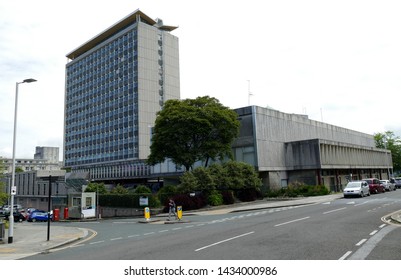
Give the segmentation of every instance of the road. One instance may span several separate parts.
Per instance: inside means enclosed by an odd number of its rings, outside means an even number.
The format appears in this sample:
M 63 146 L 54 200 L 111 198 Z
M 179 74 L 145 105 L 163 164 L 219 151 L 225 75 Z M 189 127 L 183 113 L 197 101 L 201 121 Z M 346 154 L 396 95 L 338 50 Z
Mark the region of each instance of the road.
M 185 223 L 164 224 L 165 217 L 159 222 L 147 224 L 138 223 L 138 219 L 124 219 L 102 220 L 98 222 L 79 223 L 79 227 L 86 227 L 98 233 L 90 239 L 50 253 L 33 256 L 26 259 L 93 260 L 135 260 L 259 260 L 341 260 L 346 259 L 401 260 L 401 252 L 398 247 L 401 242 L 401 227 L 387 223 L 382 218 L 401 209 L 401 190 L 360 198 L 339 199 L 331 202 L 309 205 L 257 210 L 219 215 L 197 215 L 184 217 Z M 73 222 L 70 226 L 78 226 Z

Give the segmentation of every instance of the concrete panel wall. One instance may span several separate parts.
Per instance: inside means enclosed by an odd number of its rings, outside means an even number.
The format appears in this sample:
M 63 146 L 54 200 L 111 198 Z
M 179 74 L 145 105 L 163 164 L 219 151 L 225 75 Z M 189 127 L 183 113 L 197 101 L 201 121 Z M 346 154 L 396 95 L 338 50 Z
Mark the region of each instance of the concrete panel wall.
M 139 90 L 138 99 L 138 117 L 139 127 L 138 131 L 139 141 L 139 159 L 146 159 L 150 152 L 150 131 L 154 124 L 156 117 L 156 112 L 160 111 L 164 102 L 170 99 L 180 99 L 178 40 L 178 38 L 168 33 L 143 23 L 138 23 L 138 86 Z M 162 45 L 159 45 L 160 41 L 162 41 Z
M 373 136 L 347 129 L 316 121 L 308 119 L 306 115 L 288 114 L 281 112 L 260 107 L 254 107 L 256 122 L 256 128 L 255 135 L 257 143 L 258 159 L 258 165 L 260 170 L 266 170 L 274 168 L 285 168 L 285 150 L 284 143 L 289 142 L 314 139 L 323 139 L 363 146 L 374 147 L 374 141 Z

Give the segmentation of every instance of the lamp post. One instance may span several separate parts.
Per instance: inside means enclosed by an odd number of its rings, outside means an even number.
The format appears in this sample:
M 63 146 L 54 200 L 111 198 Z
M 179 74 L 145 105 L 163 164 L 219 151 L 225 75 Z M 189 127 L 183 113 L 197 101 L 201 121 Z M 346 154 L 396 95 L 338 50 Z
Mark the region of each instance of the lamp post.
M 19 84 L 26 83 L 36 82 L 36 80 L 31 78 L 27 79 L 26 79 L 21 82 L 16 82 L 16 89 L 15 104 L 14 123 L 13 142 L 12 163 L 12 167 L 11 186 L 10 191 L 11 189 L 10 208 L 9 224 L 8 239 L 8 243 L 13 243 L 13 236 L 14 218 L 13 214 L 14 206 L 14 195 L 16 194 L 15 177 L 15 160 L 16 138 L 17 118 L 18 96 L 18 88 Z
M 387 136 L 385 136 L 384 141 L 386 152 L 386 160 L 387 170 L 388 178 L 386 179 L 390 180 L 390 163 L 388 153 L 388 140 Z M 391 152 L 390 155 L 391 157 Z

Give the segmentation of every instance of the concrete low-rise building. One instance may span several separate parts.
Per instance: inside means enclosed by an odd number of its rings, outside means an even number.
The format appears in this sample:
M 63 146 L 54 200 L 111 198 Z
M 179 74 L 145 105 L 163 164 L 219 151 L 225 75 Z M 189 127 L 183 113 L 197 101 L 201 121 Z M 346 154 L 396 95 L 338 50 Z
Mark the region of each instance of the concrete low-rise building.
M 68 196 L 72 194 L 81 193 L 82 191 L 82 186 L 87 185 L 89 181 L 89 173 L 67 173 L 63 170 L 36 170 L 38 171 L 21 172 L 15 174 L 15 179 L 16 193 L 14 197 L 14 204 L 22 205 L 25 208 L 33 208 L 47 210 L 50 197 L 50 204 L 52 209 L 58 209 L 63 210 L 68 204 Z M 7 174 L 5 178 L 7 182 L 11 175 L 11 174 Z M 7 192 L 9 192 L 10 186 L 6 184 L 7 188 Z
M 59 160 L 59 147 L 45 147 L 37 146 L 35 150 L 34 158 L 19 158 L 15 160 L 15 166 L 25 172 L 43 170 L 59 170 L 63 167 L 63 162 Z M 0 163 L 3 167 L 2 173 L 12 173 L 12 158 L 0 158 Z
M 351 179 L 361 179 L 371 177 L 376 177 L 380 179 L 388 179 L 392 171 L 392 162 L 391 151 L 376 148 L 373 135 L 367 134 L 309 119 L 307 115 L 291 114 L 256 106 L 250 106 L 234 110 L 238 113 L 241 124 L 239 137 L 233 143 L 234 160 L 246 162 L 254 166 L 262 178 L 265 189 L 275 189 L 287 186 L 291 183 L 298 182 L 314 185 L 324 185 L 334 191 L 338 191 Z

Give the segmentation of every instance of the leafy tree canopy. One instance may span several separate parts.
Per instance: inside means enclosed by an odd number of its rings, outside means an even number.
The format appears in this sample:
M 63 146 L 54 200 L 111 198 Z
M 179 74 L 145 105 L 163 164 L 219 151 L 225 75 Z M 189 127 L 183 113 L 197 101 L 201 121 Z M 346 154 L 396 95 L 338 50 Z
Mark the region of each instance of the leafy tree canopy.
M 109 192 L 107 190 L 104 183 L 95 183 L 91 182 L 91 184 L 90 182 L 85 190 L 85 192 L 98 192 L 100 194 L 105 194 Z
M 129 192 L 126 188 L 119 184 L 109 192 L 112 194 L 128 194 Z
M 374 136 L 375 144 L 377 148 L 386 149 L 390 150 L 392 155 L 393 167 L 394 171 L 400 172 L 401 170 L 401 141 L 400 137 L 396 136 L 393 131 L 387 131 L 383 133 L 375 133 Z
M 5 188 L 5 184 L 2 180 L 3 176 L 3 173 L 5 168 L 1 160 L 2 158 L 1 156 L 0 158 L 0 205 L 2 205 L 6 202 L 8 198 L 8 194 L 6 192 Z
M 157 116 L 152 138 L 152 143 L 150 148 L 151 152 L 148 158 L 148 163 L 152 165 L 162 162 L 169 157 L 175 164 L 184 166 L 186 170 L 190 170 L 195 162 L 200 161 L 204 161 L 207 167 L 209 160 L 221 159 L 227 156 L 232 158 L 232 150 L 231 146 L 233 141 L 238 135 L 240 122 L 237 119 L 238 115 L 232 110 L 220 104 L 218 100 L 209 96 L 205 96 L 194 99 L 176 100 L 168 100 Z

